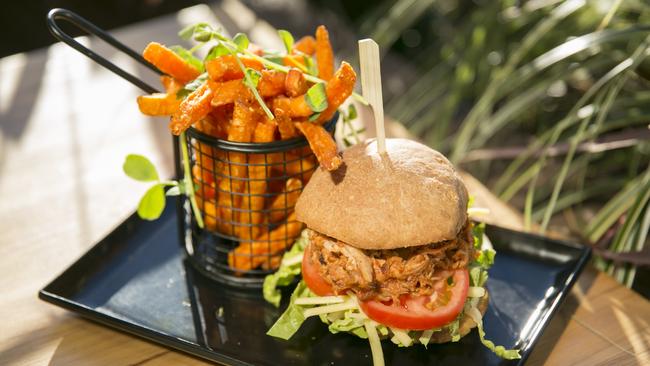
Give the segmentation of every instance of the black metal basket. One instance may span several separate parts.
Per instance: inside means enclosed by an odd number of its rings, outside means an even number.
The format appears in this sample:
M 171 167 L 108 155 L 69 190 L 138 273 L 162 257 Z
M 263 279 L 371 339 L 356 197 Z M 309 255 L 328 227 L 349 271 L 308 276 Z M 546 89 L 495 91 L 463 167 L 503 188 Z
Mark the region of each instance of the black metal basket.
M 179 223 L 179 237 L 185 247 L 192 265 L 205 275 L 220 282 L 241 287 L 261 287 L 265 275 L 272 272 L 279 265 L 284 249 L 290 246 L 299 234 L 302 226 L 293 216 L 293 203 L 318 164 L 305 139 L 301 137 L 268 143 L 242 143 L 216 139 L 193 128 L 186 130 L 186 140 L 182 141 L 177 137 L 173 137 L 175 175 L 177 180 L 183 176 L 179 144 L 187 145 L 194 182 L 196 186 L 196 197 L 206 225 L 203 229 L 199 228 L 187 198 L 179 202 L 178 211 L 185 220 Z M 84 46 L 62 30 L 56 21 L 63 20 L 101 39 L 158 74 L 163 74 L 135 51 L 118 41 L 109 34 L 74 12 L 64 9 L 52 9 L 47 16 L 48 29 L 56 38 L 148 93 L 154 93 L 158 90 Z M 261 173 L 252 178 L 232 173 L 237 169 L 254 170 Z M 332 134 L 338 118 L 338 114 L 324 126 Z M 218 186 L 217 182 L 227 182 L 228 190 Z M 229 205 L 219 201 L 220 196 L 228 198 Z M 262 182 L 268 189 L 258 190 Z M 241 189 L 231 189 L 236 185 Z
M 220 282 L 241 287 L 260 287 L 265 276 L 278 268 L 284 251 L 292 245 L 302 230 L 302 224 L 295 220 L 293 209 L 298 196 L 319 164 L 303 137 L 265 143 L 241 143 L 218 139 L 192 128 L 186 132 L 186 144 L 188 149 L 197 202 L 203 218 L 204 228 L 199 227 L 187 201 L 183 206 L 185 222 L 184 230 L 186 250 L 193 266 L 206 275 Z M 328 131 L 333 132 L 338 118 L 338 114 L 324 126 Z M 242 170 L 247 173 L 243 175 L 236 173 Z

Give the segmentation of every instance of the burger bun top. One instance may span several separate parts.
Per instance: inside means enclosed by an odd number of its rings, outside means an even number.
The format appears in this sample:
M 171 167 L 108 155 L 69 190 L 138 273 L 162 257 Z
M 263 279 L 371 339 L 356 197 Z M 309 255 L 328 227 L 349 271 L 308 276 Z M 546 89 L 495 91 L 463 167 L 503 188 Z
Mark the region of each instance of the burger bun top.
M 374 139 L 351 147 L 343 152 L 344 165 L 332 173 L 318 168 L 305 187 L 295 207 L 297 219 L 305 223 L 309 228 L 361 249 L 390 249 L 424 245 L 454 239 L 467 220 L 467 208 L 468 194 L 465 186 L 451 163 L 440 153 L 415 141 L 404 139 L 386 139 L 387 153 L 379 154 Z

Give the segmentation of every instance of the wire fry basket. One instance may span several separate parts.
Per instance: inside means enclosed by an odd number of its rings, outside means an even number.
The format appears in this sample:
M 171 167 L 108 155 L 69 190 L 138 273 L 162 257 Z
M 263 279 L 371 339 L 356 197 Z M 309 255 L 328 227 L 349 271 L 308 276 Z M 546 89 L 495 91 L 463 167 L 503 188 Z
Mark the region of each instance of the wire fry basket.
M 220 282 L 241 287 L 260 287 L 264 277 L 279 267 L 283 252 L 290 247 L 302 231 L 303 225 L 296 220 L 293 207 L 304 186 L 318 166 L 317 160 L 303 137 L 265 143 L 241 143 L 218 139 L 201 132 L 194 127 L 186 131 L 186 140 L 181 142 L 187 145 L 197 204 L 203 216 L 204 228 L 199 227 L 187 199 L 182 207 L 185 220 L 185 247 L 192 264 L 205 275 Z M 335 128 L 338 114 L 324 126 L 331 134 Z
M 186 132 L 184 142 L 176 136 L 172 137 L 174 157 L 175 179 L 181 180 L 184 175 L 181 159 L 181 145 L 186 144 L 197 201 L 205 223 L 204 229 L 199 227 L 190 207 L 189 199 L 185 196 L 177 201 L 179 238 L 179 243 L 184 246 L 190 263 L 207 277 L 233 286 L 260 288 L 264 277 L 279 266 L 284 250 L 291 246 L 302 230 L 302 224 L 296 221 L 293 209 L 298 196 L 318 165 L 315 157 L 309 148 L 307 140 L 303 137 L 266 143 L 241 143 L 218 139 L 191 127 Z M 147 93 L 154 93 L 158 90 L 80 43 L 61 29 L 57 21 L 64 21 L 87 33 L 98 37 L 139 63 L 162 76 L 161 71 L 144 59 L 141 55 L 86 19 L 71 11 L 59 8 L 50 10 L 47 16 L 47 25 L 53 36 Z M 338 118 L 338 113 L 324 127 L 333 134 Z M 247 174 L 237 174 L 243 171 Z

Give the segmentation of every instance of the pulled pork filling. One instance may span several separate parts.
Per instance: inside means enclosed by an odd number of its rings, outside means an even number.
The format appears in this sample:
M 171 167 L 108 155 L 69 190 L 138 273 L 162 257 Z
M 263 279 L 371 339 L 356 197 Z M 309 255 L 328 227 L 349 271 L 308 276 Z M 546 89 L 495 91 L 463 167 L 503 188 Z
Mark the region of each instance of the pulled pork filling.
M 364 250 L 355 248 L 340 241 L 310 230 L 309 235 L 311 250 L 311 262 L 315 264 L 320 274 L 333 288 L 337 294 L 353 291 L 360 300 L 397 301 L 401 295 L 409 294 L 419 296 L 427 296 L 433 294 L 435 285 L 450 275 L 450 270 L 466 268 L 473 255 L 473 238 L 469 221 L 459 233 L 456 239 L 426 245 L 388 250 Z

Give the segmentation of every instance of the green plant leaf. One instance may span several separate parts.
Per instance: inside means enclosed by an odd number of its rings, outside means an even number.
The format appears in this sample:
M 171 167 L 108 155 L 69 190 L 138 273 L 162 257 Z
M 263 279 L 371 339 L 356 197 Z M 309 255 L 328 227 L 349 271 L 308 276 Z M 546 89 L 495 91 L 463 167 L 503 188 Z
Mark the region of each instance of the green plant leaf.
M 294 38 L 291 33 L 286 30 L 282 29 L 278 29 L 278 34 L 282 41 L 288 54 L 291 53 L 294 43 Z
M 214 59 L 221 56 L 230 54 L 230 51 L 220 42 L 219 44 L 211 48 L 208 53 L 204 59 L 204 62 Z
M 315 121 L 320 117 L 321 113 L 315 113 L 311 115 L 308 119 L 310 122 L 314 122 Z
M 125 174 L 133 179 L 144 182 L 157 181 L 159 180 L 159 176 L 155 167 L 151 161 L 145 157 L 141 155 L 133 154 L 128 154 L 123 165 L 123 170 Z
M 156 184 L 149 188 L 140 201 L 137 210 L 139 217 L 146 220 L 154 220 L 160 217 L 164 209 L 166 199 L 163 184 Z
M 188 40 L 193 39 L 198 42 L 207 42 L 211 40 L 215 36 L 215 32 L 213 28 L 209 24 L 204 22 L 200 22 L 186 27 L 181 30 L 178 34 L 181 39 Z
M 243 33 L 238 33 L 233 37 L 233 41 L 237 46 L 240 50 L 244 50 L 248 48 L 250 42 L 249 41 L 248 37 Z
M 177 196 L 181 194 L 181 190 L 179 185 L 177 184 L 174 186 L 173 186 L 170 188 L 165 192 L 166 196 Z
M 277 53 L 265 53 L 263 57 L 266 60 L 272 63 L 273 63 L 284 66 L 284 56 L 281 55 Z
M 323 83 L 317 83 L 310 88 L 305 95 L 305 98 L 308 105 L 313 112 L 318 113 L 323 112 L 328 106 L 325 84 Z
M 204 66 L 202 61 L 198 58 L 193 55 L 192 52 L 179 45 L 174 45 L 169 48 L 191 65 L 200 71 L 204 71 Z
M 246 71 L 247 77 L 245 82 L 250 82 L 252 87 L 256 88 L 258 84 L 261 77 L 261 73 L 258 71 L 254 69 L 250 68 L 246 68 L 245 73 Z
M 208 77 L 208 73 L 204 73 L 200 75 L 196 78 L 196 79 L 190 82 L 177 92 L 176 97 L 179 99 L 183 99 L 202 85 L 206 81 Z
M 344 117 L 349 121 L 355 120 L 358 116 L 358 114 L 356 108 L 354 104 L 350 104 L 348 107 L 348 111 L 347 116 Z
M 186 40 L 190 40 L 193 36 L 197 28 L 208 26 L 208 24 L 203 22 L 204 23 L 198 23 L 186 26 L 182 30 L 178 32 L 178 36 L 182 39 Z
M 313 60 L 313 58 L 305 55 L 303 58 L 307 67 L 308 74 L 312 75 L 313 76 L 317 76 L 318 74 L 318 70 L 317 66 Z

